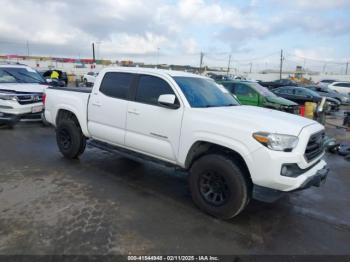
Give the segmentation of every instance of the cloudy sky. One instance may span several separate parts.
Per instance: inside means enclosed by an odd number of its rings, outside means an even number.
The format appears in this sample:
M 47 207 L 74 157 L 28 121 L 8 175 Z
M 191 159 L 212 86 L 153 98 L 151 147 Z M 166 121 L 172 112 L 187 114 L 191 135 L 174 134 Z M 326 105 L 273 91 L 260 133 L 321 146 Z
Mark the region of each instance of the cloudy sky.
M 91 42 L 97 43 L 97 58 L 125 59 L 129 58 L 138 61 L 189 64 L 197 65 L 199 61 L 199 52 L 205 52 L 204 60 L 205 64 L 226 65 L 230 53 L 234 62 L 244 64 L 273 63 L 278 61 L 280 48 L 284 50 L 287 63 L 299 62 L 305 57 L 305 64 L 317 63 L 321 64 L 325 61 L 344 62 L 350 58 L 350 1 L 346 0 L 221 0 L 90 0 L 0 0 L 1 11 L 0 22 L 0 54 L 27 54 L 26 41 L 28 41 L 30 55 L 68 56 L 73 57 L 91 57 Z

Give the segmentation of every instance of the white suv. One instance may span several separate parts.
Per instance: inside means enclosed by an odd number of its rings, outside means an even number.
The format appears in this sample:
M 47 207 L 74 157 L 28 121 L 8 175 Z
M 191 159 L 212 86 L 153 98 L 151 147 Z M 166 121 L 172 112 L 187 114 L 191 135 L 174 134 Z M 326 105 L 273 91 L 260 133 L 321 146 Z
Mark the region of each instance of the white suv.
M 5 124 L 12 126 L 18 121 L 23 118 L 33 119 L 34 118 L 41 119 L 43 111 L 43 93 L 47 86 L 46 82 L 37 71 L 25 65 L 17 64 L 0 64 L 0 124 Z

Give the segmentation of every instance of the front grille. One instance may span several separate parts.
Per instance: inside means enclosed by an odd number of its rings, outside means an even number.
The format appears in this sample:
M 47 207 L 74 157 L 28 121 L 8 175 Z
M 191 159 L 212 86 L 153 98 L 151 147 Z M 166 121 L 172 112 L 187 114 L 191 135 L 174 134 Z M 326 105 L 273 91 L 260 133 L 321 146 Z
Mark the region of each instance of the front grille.
M 305 153 L 304 155 L 306 159 L 308 162 L 311 161 L 316 158 L 324 152 L 324 148 L 323 144 L 325 135 L 324 131 L 322 131 L 317 133 L 316 133 L 311 136 L 306 147 Z
M 19 104 L 24 105 L 29 104 L 42 102 L 42 94 L 17 94 L 17 100 Z

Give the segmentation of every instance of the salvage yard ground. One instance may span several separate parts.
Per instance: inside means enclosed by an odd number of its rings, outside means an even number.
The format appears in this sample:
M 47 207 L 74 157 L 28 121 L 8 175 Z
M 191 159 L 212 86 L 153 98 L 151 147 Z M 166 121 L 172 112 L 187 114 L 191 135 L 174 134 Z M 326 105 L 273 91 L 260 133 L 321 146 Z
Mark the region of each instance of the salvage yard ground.
M 350 254 L 350 162 L 339 156 L 330 154 L 326 156 L 331 172 L 325 185 L 320 188 L 314 188 L 289 195 L 272 204 L 252 201 L 247 209 L 239 216 L 229 221 L 221 221 L 204 214 L 195 207 L 191 199 L 185 174 L 152 163 L 128 159 L 115 154 L 88 147 L 85 153 L 79 160 L 71 161 L 64 159 L 57 149 L 54 130 L 34 123 L 21 123 L 13 129 L 0 129 L 0 254 L 205 254 Z M 343 130 L 327 127 L 328 134 L 336 135 L 340 139 L 349 141 L 350 135 Z

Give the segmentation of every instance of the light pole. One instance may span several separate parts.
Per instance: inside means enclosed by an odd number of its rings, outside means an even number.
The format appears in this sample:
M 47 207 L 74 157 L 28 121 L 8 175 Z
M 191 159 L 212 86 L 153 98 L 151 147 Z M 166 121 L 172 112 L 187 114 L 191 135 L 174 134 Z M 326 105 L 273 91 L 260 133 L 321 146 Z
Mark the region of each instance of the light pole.
M 160 48 L 158 46 L 157 48 L 157 52 L 156 63 L 156 67 L 158 67 L 159 61 L 159 52 Z

